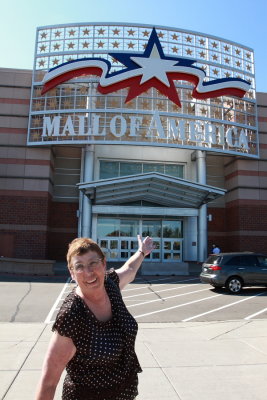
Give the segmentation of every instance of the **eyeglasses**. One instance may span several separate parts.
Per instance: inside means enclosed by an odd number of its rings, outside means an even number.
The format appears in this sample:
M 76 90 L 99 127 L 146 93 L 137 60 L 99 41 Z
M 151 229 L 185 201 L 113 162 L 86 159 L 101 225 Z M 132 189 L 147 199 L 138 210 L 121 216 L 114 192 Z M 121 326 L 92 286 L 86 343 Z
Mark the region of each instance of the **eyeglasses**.
M 72 269 L 77 273 L 83 273 L 86 269 L 90 271 L 93 271 L 100 267 L 102 260 L 103 262 L 103 258 L 98 258 L 93 260 L 86 266 L 82 264 L 75 264 Z

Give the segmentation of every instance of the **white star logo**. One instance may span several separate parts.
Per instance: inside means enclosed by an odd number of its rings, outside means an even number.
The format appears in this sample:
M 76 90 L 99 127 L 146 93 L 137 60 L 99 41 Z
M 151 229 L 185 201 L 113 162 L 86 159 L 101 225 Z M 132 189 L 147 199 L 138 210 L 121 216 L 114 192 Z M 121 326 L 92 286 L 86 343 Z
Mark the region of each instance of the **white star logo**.
M 173 68 L 177 63 L 177 61 L 162 59 L 160 56 L 157 46 L 154 44 L 151 52 L 148 58 L 138 57 L 130 57 L 132 61 L 133 61 L 143 69 L 143 73 L 142 78 L 140 83 L 142 84 L 147 81 L 153 78 L 156 78 L 164 84 L 165 86 L 170 87 L 170 83 L 166 73 L 169 72 L 175 71 L 175 68 Z

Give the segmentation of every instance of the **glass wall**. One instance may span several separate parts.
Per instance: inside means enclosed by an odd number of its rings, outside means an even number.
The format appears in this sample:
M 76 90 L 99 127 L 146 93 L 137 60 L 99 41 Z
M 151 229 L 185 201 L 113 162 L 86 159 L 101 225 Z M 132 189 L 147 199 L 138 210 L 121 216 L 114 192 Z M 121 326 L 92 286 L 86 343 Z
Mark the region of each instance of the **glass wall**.
M 155 249 L 150 255 L 145 258 L 145 261 L 156 261 L 160 262 L 175 261 L 182 261 L 183 227 L 182 220 L 174 219 L 138 219 L 99 217 L 97 224 L 97 239 L 98 243 L 106 255 L 108 260 L 115 261 L 123 261 L 128 259 L 138 248 L 137 234 L 140 232 L 143 238 L 150 235 L 153 239 L 155 244 Z

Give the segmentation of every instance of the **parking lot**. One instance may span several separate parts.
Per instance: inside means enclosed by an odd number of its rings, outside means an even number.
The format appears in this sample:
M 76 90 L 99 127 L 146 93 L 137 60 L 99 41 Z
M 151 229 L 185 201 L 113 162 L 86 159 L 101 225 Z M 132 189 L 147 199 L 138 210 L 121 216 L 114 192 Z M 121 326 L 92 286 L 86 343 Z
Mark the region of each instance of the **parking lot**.
M 204 321 L 212 321 L 246 319 L 244 320 L 266 318 L 267 316 L 266 299 L 267 293 L 267 289 L 262 287 L 244 288 L 240 295 L 233 295 L 229 294 L 223 289 L 215 291 L 210 285 L 202 284 L 197 276 L 176 276 L 166 277 L 154 276 L 152 277 L 138 277 L 135 282 L 127 286 L 122 292 L 124 300 L 130 312 L 134 315 L 138 322 L 171 322 Z M 51 309 L 46 319 L 48 323 L 54 320 L 56 314 L 66 294 L 75 286 L 70 282 L 66 284 L 57 300 Z
M 228 294 L 224 289 L 216 290 L 209 285 L 201 283 L 198 276 L 148 276 L 139 277 L 122 291 L 124 300 L 130 312 L 134 315 L 138 322 L 174 322 L 238 320 L 267 319 L 267 308 L 266 303 L 267 289 L 262 287 L 244 288 L 239 295 Z M 13 277 L 1 278 L 0 285 L 3 300 L 0 305 L 0 322 L 44 322 L 49 323 L 53 321 L 63 300 L 75 285 L 66 277 L 60 277 L 56 279 L 47 278 L 43 279 L 39 278 L 34 279 Z

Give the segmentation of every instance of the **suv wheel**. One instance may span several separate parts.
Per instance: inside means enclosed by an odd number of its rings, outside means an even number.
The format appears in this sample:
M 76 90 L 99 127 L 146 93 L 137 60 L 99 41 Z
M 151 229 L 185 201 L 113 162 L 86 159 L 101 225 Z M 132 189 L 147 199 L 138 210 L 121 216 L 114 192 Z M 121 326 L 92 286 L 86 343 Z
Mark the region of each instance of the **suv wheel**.
M 241 279 L 242 278 L 236 277 L 230 277 L 227 281 L 225 285 L 227 290 L 231 293 L 234 294 L 239 294 L 242 289 L 243 283 Z

